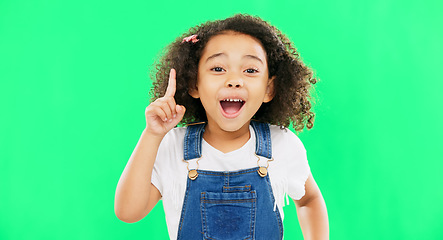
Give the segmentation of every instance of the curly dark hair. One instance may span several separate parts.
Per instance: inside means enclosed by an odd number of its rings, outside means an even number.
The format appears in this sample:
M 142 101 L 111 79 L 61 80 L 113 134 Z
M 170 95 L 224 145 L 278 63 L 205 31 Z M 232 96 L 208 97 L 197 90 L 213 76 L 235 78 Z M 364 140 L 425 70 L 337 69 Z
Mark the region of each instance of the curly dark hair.
M 285 127 L 289 127 L 291 123 L 296 131 L 301 131 L 306 124 L 307 129 L 312 129 L 315 115 L 311 110 L 311 106 L 309 88 L 318 81 L 313 75 L 312 70 L 303 63 L 296 49 L 289 39 L 275 27 L 258 17 L 242 14 L 238 14 L 223 20 L 209 21 L 191 28 L 179 37 L 166 48 L 166 52 L 155 65 L 155 71 L 150 73 L 153 80 L 153 86 L 151 90 L 152 101 L 164 95 L 168 84 L 170 68 L 176 69 L 176 77 L 177 81 L 175 99 L 177 104 L 184 105 L 187 109 L 183 118 L 181 124 L 197 121 L 207 121 L 205 110 L 199 100 L 189 96 L 188 89 L 195 89 L 197 81 L 198 64 L 204 49 L 211 37 L 222 34 L 227 31 L 232 31 L 248 35 L 260 41 L 266 52 L 269 76 L 275 76 L 274 83 L 274 98 L 269 102 L 262 105 L 252 119 Z M 182 42 L 183 38 L 194 34 L 198 36 L 199 41 L 195 43 L 191 42 Z

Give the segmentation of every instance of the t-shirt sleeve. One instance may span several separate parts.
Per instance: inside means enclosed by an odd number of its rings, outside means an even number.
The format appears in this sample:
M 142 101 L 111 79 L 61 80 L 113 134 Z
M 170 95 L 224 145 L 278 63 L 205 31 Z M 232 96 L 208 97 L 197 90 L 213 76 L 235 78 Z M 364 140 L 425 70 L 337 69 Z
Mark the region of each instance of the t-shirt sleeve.
M 154 166 L 152 172 L 151 178 L 151 182 L 159 191 L 162 196 L 163 194 L 163 190 L 161 182 L 159 177 L 160 175 L 161 170 L 158 165 L 157 163 L 157 159 L 156 159 L 156 163 L 154 163 Z
M 171 159 L 171 141 L 171 132 L 170 130 L 165 136 L 160 144 L 159 149 L 158 148 L 156 159 L 153 168 L 151 178 L 151 183 L 158 189 L 162 196 L 164 191 L 164 186 L 162 185 L 161 176 L 164 176 L 165 172 L 165 165 L 167 165 L 167 160 Z
M 288 159 L 287 168 L 288 190 L 287 194 L 294 200 L 298 200 L 302 198 L 305 194 L 305 183 L 310 174 L 310 168 L 307 159 L 306 149 L 300 139 L 292 132 L 288 130 L 287 138 L 290 145 L 291 153 L 289 156 L 294 156 L 289 158 Z

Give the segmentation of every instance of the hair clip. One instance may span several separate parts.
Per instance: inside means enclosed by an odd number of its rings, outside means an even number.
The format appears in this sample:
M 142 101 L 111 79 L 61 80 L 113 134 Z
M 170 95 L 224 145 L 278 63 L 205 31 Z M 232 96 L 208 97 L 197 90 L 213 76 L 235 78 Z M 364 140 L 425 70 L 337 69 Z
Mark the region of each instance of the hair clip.
M 190 42 L 195 43 L 199 41 L 200 40 L 196 38 L 199 36 L 195 34 L 184 38 L 183 37 L 182 43 L 186 42 Z

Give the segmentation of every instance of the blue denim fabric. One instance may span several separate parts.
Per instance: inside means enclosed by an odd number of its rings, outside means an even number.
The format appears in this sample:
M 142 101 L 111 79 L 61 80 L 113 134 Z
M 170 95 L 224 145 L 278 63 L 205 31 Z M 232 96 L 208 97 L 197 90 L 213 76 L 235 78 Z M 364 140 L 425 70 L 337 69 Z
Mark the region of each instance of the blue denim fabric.
M 198 239 L 227 240 L 253 239 L 260 240 L 281 240 L 283 236 L 283 227 L 278 208 L 274 209 L 275 200 L 272 191 L 269 176 L 261 177 L 257 174 L 258 167 L 236 171 L 228 172 L 197 170 L 198 176 L 195 180 L 187 179 L 187 186 L 179 226 L 177 239 L 192 240 Z M 196 125 L 189 126 L 185 138 L 185 156 L 201 156 L 201 141 L 204 124 Z M 257 136 L 257 151 L 271 157 L 271 153 L 269 125 L 262 123 L 258 123 L 259 126 L 252 124 Z
M 272 155 L 271 138 L 270 132 L 269 125 L 265 123 L 254 121 L 249 122 L 252 126 L 255 132 L 257 141 L 256 142 L 256 154 L 260 156 L 262 156 L 266 158 L 271 159 Z
M 202 124 L 194 124 L 187 126 L 187 127 L 184 140 L 184 160 L 188 160 L 197 158 L 201 157 L 201 143 L 205 125 L 205 123 L 200 123 Z
M 204 131 L 205 123 L 197 123 L 187 126 L 184 141 L 184 159 L 185 161 L 201 157 L 201 145 L 203 133 Z M 253 128 L 256 135 L 256 148 L 255 153 L 266 158 L 271 159 L 272 155 L 271 138 L 270 133 L 269 124 L 251 120 L 250 124 Z

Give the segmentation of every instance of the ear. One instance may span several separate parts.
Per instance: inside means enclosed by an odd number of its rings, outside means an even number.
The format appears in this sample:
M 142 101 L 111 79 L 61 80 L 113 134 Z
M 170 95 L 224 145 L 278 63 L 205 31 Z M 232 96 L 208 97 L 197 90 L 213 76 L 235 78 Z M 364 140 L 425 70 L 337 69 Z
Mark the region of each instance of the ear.
M 275 77 L 274 75 L 273 77 L 269 78 L 266 90 L 265 96 L 263 102 L 266 103 L 271 101 L 275 95 L 274 81 Z
M 190 96 L 197 99 L 199 98 L 199 95 L 198 90 L 196 85 L 195 87 L 193 87 L 189 88 L 188 92 Z

